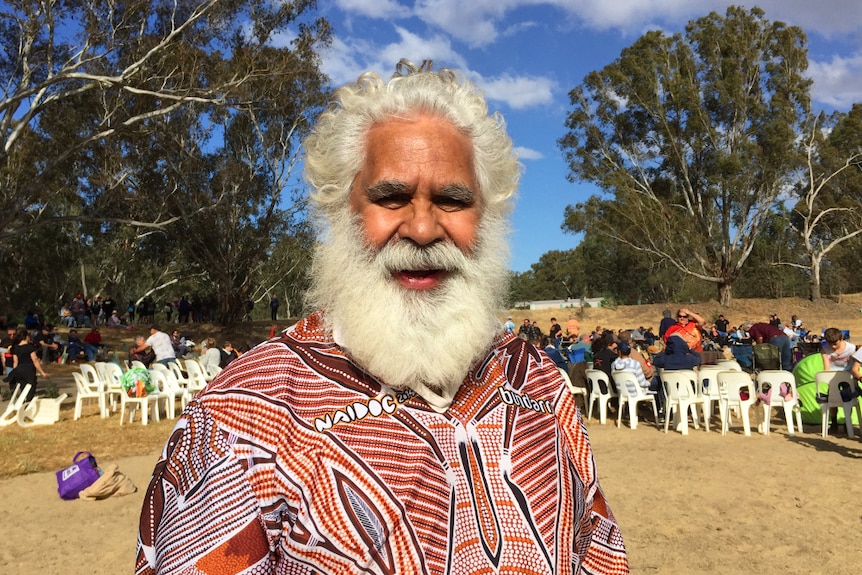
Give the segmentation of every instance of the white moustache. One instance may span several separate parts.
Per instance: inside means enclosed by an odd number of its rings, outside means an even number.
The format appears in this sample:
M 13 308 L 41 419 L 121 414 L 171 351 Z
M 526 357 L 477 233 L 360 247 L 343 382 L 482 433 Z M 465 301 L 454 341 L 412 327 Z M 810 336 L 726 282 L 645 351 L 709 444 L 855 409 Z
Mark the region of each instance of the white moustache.
M 408 240 L 396 240 L 385 245 L 375 256 L 376 263 L 387 273 L 403 270 L 441 270 L 449 272 L 463 272 L 470 264 L 468 257 L 457 247 L 453 243 L 440 241 L 426 246 L 419 246 Z

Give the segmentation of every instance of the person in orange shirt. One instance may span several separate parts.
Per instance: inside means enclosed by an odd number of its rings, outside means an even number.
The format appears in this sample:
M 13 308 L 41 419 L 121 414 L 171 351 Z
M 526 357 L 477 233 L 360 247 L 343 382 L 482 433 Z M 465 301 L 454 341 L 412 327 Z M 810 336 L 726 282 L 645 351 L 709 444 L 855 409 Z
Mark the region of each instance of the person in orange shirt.
M 702 335 L 701 331 L 705 325 L 705 321 L 703 317 L 694 312 L 685 308 L 680 308 L 677 313 L 677 322 L 668 328 L 664 335 L 663 341 L 667 343 L 669 337 L 675 335 L 682 338 L 691 350 L 698 353 L 703 350 L 702 341 Z

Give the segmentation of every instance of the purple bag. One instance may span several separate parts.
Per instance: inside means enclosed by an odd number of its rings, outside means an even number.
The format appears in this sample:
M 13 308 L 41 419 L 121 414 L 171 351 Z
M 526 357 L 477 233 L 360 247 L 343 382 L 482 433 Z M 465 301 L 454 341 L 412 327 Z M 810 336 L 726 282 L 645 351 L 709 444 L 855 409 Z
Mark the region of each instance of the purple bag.
M 61 498 L 65 500 L 72 500 L 78 498 L 80 492 L 94 483 L 101 476 L 95 457 L 89 452 L 78 452 L 73 459 L 73 464 L 57 472 L 58 492 Z

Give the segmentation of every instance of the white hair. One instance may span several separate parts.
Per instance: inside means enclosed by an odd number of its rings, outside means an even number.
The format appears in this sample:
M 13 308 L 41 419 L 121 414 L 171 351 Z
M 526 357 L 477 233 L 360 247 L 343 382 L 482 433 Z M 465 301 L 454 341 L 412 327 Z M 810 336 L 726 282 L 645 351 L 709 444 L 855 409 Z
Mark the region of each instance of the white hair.
M 476 175 L 485 209 L 496 217 L 509 214 L 520 174 L 520 165 L 514 153 L 512 142 L 505 130 L 505 123 L 499 114 L 489 115 L 486 102 L 476 86 L 450 69 L 432 72 L 430 61 L 418 68 L 407 60 L 401 60 L 392 79 L 386 82 L 374 73 L 363 74 L 355 83 L 346 85 L 336 90 L 328 110 L 320 116 L 313 131 L 305 140 L 305 178 L 312 188 L 310 196 L 312 205 L 326 220 L 331 220 L 348 199 L 352 182 L 365 160 L 367 133 L 372 125 L 391 119 L 403 119 L 425 114 L 444 119 L 468 136 L 473 146 Z

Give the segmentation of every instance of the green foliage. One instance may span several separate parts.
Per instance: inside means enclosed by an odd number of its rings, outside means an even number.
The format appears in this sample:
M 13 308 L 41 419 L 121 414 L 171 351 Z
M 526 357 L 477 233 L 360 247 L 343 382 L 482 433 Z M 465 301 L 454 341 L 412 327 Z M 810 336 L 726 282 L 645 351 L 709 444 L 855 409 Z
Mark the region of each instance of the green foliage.
M 717 285 L 723 303 L 729 303 L 731 286 L 738 278 L 763 221 L 801 159 L 794 146 L 809 103 L 805 36 L 801 29 L 766 20 L 761 10 L 730 7 L 724 17 L 714 12 L 687 25 L 685 35 L 668 36 L 658 31 L 649 32 L 623 51 L 615 62 L 585 78 L 584 83 L 570 92 L 572 108 L 565 125 L 569 132 L 558 142 L 570 169 L 569 178 L 594 182 L 607 193 L 566 209 L 565 227 L 573 232 L 589 231 L 647 254 L 654 261 L 664 261 L 682 274 Z
M 229 2 L 205 0 L 111 2 L 87 0 L 73 3 L 30 4 L 13 0 L 0 17 L 0 68 L 6 89 L 0 104 L 0 128 L 4 139 L 0 154 L 0 259 L 5 271 L 16 272 L 13 296 L 5 289 L 3 307 L 20 311 L 36 302 L 53 307 L 72 292 L 110 293 L 120 302 L 152 292 L 157 300 L 186 293 L 219 298 L 223 321 L 237 319 L 244 298 L 259 296 L 262 285 L 285 296 L 302 283 L 310 241 L 304 218 L 304 192 L 294 172 L 300 141 L 328 95 L 316 50 L 330 42 L 328 22 L 313 18 L 314 0 Z M 287 273 L 285 283 L 273 278 L 266 269 Z M 38 249 L 21 250 L 21 240 L 36 241 Z M 270 265 L 276 251 L 280 265 Z

